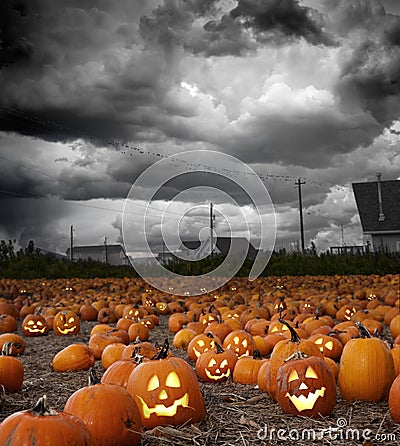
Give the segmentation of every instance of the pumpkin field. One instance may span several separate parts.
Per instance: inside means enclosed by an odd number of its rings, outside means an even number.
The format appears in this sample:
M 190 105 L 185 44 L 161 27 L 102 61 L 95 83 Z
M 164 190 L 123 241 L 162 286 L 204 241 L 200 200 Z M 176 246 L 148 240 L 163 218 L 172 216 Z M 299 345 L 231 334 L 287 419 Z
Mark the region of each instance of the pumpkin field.
M 151 287 L 142 279 L 131 278 L 0 280 L 0 422 L 0 445 L 84 445 L 117 446 L 184 445 L 207 446 L 296 444 L 357 445 L 398 445 L 400 441 L 400 310 L 399 275 L 309 276 L 266 276 L 250 282 L 245 278 L 233 278 L 220 289 L 198 296 L 182 296 L 163 293 Z

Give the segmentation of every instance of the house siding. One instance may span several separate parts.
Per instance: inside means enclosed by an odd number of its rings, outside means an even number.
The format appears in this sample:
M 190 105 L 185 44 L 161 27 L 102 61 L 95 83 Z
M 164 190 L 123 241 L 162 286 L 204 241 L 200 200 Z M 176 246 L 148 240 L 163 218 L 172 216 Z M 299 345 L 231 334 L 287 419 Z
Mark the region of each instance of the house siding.
M 394 234 L 372 234 L 372 240 L 373 250 L 376 252 L 400 252 L 400 233 L 396 233 Z

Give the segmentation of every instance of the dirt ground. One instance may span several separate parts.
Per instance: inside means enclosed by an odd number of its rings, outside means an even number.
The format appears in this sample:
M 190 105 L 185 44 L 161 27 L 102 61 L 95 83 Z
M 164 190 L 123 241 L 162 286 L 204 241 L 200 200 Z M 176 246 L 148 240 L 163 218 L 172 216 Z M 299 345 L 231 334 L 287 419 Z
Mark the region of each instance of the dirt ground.
M 165 445 L 214 445 L 218 446 L 294 444 L 299 445 L 321 444 L 326 445 L 400 445 L 400 424 L 394 423 L 391 419 L 386 402 L 376 403 L 357 402 L 351 403 L 341 400 L 339 396 L 333 413 L 328 417 L 316 420 L 306 418 L 284 415 L 277 404 L 254 386 L 240 385 L 230 380 L 224 383 L 200 384 L 205 399 L 207 411 L 207 420 L 197 425 L 190 425 L 177 428 L 167 427 L 147 432 L 142 437 L 142 446 Z M 46 337 L 26 338 L 27 346 L 25 352 L 20 358 L 25 367 L 25 376 L 22 390 L 18 393 L 0 395 L 0 420 L 17 411 L 31 408 L 38 398 L 46 394 L 49 405 L 56 410 L 62 410 L 68 397 L 79 388 L 87 384 L 88 372 L 58 373 L 52 370 L 52 359 L 57 352 L 71 343 L 79 342 L 88 343 L 89 333 L 95 322 L 82 322 L 80 334 L 61 337 L 55 336 L 52 332 Z M 161 316 L 160 325 L 151 331 L 150 341 L 162 342 L 167 335 L 172 346 L 173 335 L 168 332 L 167 316 Z M 186 353 L 172 347 L 173 354 L 187 359 Z M 96 361 L 97 376 L 102 376 L 103 371 L 100 361 Z

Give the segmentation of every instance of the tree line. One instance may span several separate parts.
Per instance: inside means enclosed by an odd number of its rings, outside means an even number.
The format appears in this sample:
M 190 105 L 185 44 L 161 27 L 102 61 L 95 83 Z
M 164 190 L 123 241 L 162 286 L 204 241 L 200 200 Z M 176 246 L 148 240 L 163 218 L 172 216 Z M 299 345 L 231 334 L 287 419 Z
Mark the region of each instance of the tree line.
M 78 260 L 73 262 L 69 260 L 57 258 L 55 255 L 42 253 L 31 240 L 24 249 L 15 250 L 15 241 L 9 240 L 0 240 L 0 277 L 22 279 L 46 278 L 50 279 L 56 278 L 139 277 L 133 267 L 127 266 L 116 266 L 93 260 Z M 295 252 L 291 254 L 283 250 L 272 253 L 270 260 L 262 275 L 272 275 L 276 276 L 291 275 L 346 275 L 361 274 L 365 275 L 374 274 L 380 275 L 400 273 L 400 253 L 378 253 L 368 252 L 362 255 L 344 254 L 333 255 L 328 252 L 318 254 L 315 250 L 311 250 L 304 254 Z M 214 256 L 197 261 L 178 261 L 170 262 L 165 266 L 174 273 L 185 276 L 195 276 L 204 274 L 213 270 L 225 260 L 222 256 Z M 252 264 L 251 260 L 246 260 L 236 275 L 244 277 L 249 275 Z

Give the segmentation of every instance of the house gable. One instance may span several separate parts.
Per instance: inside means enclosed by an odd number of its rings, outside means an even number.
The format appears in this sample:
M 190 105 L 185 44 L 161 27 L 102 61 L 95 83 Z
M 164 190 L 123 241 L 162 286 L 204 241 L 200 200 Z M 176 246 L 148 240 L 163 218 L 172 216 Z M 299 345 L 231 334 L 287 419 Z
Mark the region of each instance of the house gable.
M 400 232 L 400 180 L 389 180 L 387 181 L 381 181 L 382 210 L 384 215 L 384 220 L 379 220 L 380 210 L 378 195 L 378 181 L 352 184 L 361 223 L 364 233 L 381 233 Z

